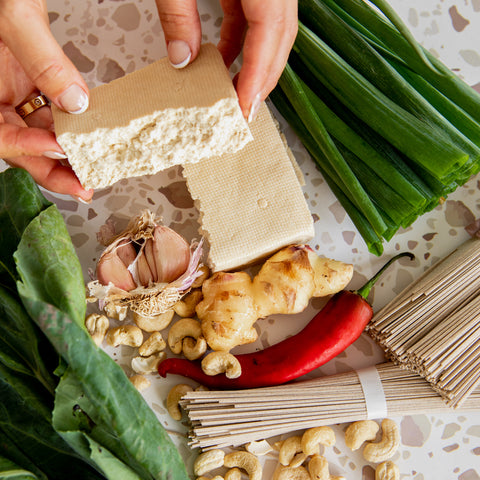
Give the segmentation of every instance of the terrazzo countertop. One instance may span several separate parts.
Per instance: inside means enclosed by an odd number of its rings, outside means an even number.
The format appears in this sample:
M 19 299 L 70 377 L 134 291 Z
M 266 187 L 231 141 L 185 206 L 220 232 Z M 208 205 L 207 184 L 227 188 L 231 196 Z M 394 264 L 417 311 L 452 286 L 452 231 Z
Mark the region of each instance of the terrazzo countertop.
M 358 287 L 392 255 L 404 250 L 414 252 L 415 262 L 400 262 L 389 270 L 374 290 L 373 305 L 376 310 L 384 305 L 433 263 L 469 238 L 463 228 L 480 215 L 480 177 L 473 178 L 434 210 L 420 218 L 409 228 L 399 231 L 385 247 L 384 257 L 378 258 L 369 253 L 362 239 L 295 136 L 283 120 L 279 118 L 282 129 L 306 179 L 305 194 L 315 222 L 316 236 L 310 244 L 319 254 L 355 264 L 355 273 L 351 286 Z M 66 53 L 73 61 L 91 88 L 143 67 L 166 54 L 162 30 L 153 0 L 47 0 L 52 31 Z M 198 214 L 190 197 L 179 166 L 155 175 L 122 181 L 109 188 L 96 192 L 90 205 L 79 204 L 68 197 L 46 194 L 61 210 L 83 266 L 86 281 L 102 250 L 95 234 L 108 218 L 114 220 L 120 230 L 133 215 L 147 207 L 163 218 L 164 222 L 189 239 L 197 237 Z M 480 413 L 461 414 L 453 411 L 444 415 L 425 414 L 395 418 L 401 429 L 401 446 L 394 458 L 400 469 L 402 479 L 429 480 L 455 479 L 464 480 L 480 480 Z M 391 0 L 392 4 L 419 40 L 468 83 L 480 91 L 480 0 Z M 152 378 L 152 386 L 144 392 L 145 397 L 173 438 L 190 469 L 197 453 L 188 448 L 186 440 L 187 424 L 171 420 L 167 415 L 164 403 L 168 389 L 179 380 Z M 383 353 L 370 337 L 363 336 L 339 356 L 310 375 L 315 376 L 352 370 L 384 361 Z M 353 479 L 374 479 L 374 466 L 340 442 L 337 446 L 325 450 L 331 473 Z M 291 333 L 292 318 L 270 317 L 257 323 L 260 339 L 250 348 L 265 347 Z M 222 12 L 217 0 L 198 1 L 204 42 L 218 42 Z M 131 352 L 127 346 L 109 352 L 129 373 Z M 314 300 L 307 311 L 295 317 L 296 331 L 322 306 Z M 275 453 L 263 458 L 265 479 L 270 479 L 277 460 Z M 345 425 L 335 425 L 337 437 L 343 436 Z M 232 74 L 239 68 L 234 64 Z

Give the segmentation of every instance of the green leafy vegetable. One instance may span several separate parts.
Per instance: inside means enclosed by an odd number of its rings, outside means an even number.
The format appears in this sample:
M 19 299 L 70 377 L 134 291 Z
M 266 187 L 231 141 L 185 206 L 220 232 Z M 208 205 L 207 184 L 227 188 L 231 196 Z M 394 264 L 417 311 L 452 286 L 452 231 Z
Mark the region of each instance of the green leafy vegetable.
M 39 480 L 38 476 L 32 472 L 31 472 L 20 467 L 13 462 L 6 458 L 0 455 L 0 478 L 4 479 L 17 480 Z
M 53 349 L 40 348 L 45 341 L 43 335 L 32 321 L 19 301 L 5 289 L 0 286 L 0 317 L 1 321 L 0 352 L 0 361 L 12 369 L 24 374 L 30 374 L 44 385 L 44 386 L 52 395 L 56 384 L 56 380 L 49 370 L 45 360 L 50 357 L 51 362 L 59 358 Z
M 14 374 L 0 363 L 0 430 L 3 435 L 2 441 L 8 442 L 8 449 L 2 449 L 3 455 L 13 454 L 10 460 L 31 471 L 33 464 L 38 474 L 49 478 L 96 479 L 100 478 L 93 469 L 83 462 L 58 433 L 54 429 L 51 422 L 51 400 L 43 389 L 40 384 L 36 385 L 20 374 Z M 28 465 L 20 463 L 23 459 L 28 459 Z
M 0 175 L 0 244 L 2 248 L 0 254 L 0 284 L 14 286 L 17 277 L 13 254 L 16 249 L 25 228 L 32 219 L 45 208 L 51 204 L 41 193 L 30 175 L 22 169 L 8 169 Z
M 41 298 L 45 303 L 53 305 L 67 314 L 69 318 L 84 328 L 85 313 L 86 309 L 85 290 L 81 266 L 72 244 L 62 216 L 54 204 L 37 215 L 25 229 L 14 256 L 21 281 L 21 285 L 37 298 Z
M 53 423 L 57 431 L 66 439 L 71 446 L 85 458 L 90 458 L 94 464 L 98 465 L 108 479 L 136 480 L 139 476 L 127 465 L 119 459 L 123 454 L 123 449 L 121 443 L 116 438 L 113 431 L 108 425 L 102 426 L 95 423 L 91 416 L 95 410 L 89 399 L 85 396 L 80 384 L 73 373 L 67 369 L 58 386 L 55 399 L 55 407 L 53 413 Z M 116 452 L 117 456 L 111 452 Z
M 56 206 L 43 199 L 37 187 L 25 172 L 12 169 L 0 174 L 0 215 L 7 219 L 0 241 L 5 241 L 8 253 L 3 250 L 0 256 L 0 288 L 0 402 L 0 477 L 51 479 L 154 479 L 185 480 L 189 477 L 178 451 L 155 415 L 118 365 L 92 341 L 84 326 L 86 302 L 82 271 L 62 217 Z

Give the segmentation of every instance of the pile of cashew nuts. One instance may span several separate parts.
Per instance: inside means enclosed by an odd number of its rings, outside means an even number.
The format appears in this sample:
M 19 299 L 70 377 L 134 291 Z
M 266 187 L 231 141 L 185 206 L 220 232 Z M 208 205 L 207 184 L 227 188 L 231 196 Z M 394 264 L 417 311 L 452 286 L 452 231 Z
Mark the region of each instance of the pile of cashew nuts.
M 196 279 L 190 291 L 170 309 L 164 313 L 151 317 L 146 317 L 132 311 L 131 320 L 126 307 L 107 303 L 104 308 L 103 313 L 93 313 L 88 315 L 85 320 L 85 325 L 87 330 L 96 344 L 101 345 L 105 340 L 107 345 L 112 347 L 127 346 L 137 350 L 138 354 L 133 356 L 131 362 L 131 368 L 134 373 L 129 379 L 140 392 L 151 385 L 148 375 L 157 372 L 157 367 L 167 356 L 166 350 L 167 344 L 173 354 L 181 354 L 191 361 L 203 357 L 201 366 L 208 375 L 223 373 L 230 378 L 235 378 L 241 375 L 241 366 L 234 356 L 225 352 L 212 352 L 206 355 L 207 343 L 202 334 L 200 322 L 194 318 L 196 305 L 202 300 L 201 284 L 210 274 L 208 267 L 201 267 L 202 275 Z M 169 327 L 166 341 L 161 333 Z M 116 325 L 112 326 L 110 321 L 116 321 Z M 174 322 L 175 315 L 179 318 Z
M 309 428 L 301 434 L 295 434 L 271 445 L 265 440 L 248 443 L 241 449 L 229 452 L 217 448 L 205 451 L 199 454 L 194 463 L 194 473 L 198 480 L 241 480 L 243 470 L 251 480 L 262 480 L 262 465 L 258 457 L 276 450 L 278 454 L 278 463 L 273 476 L 273 480 L 341 480 L 345 477 L 330 475 L 328 460 L 320 453 L 320 447 L 331 447 L 335 445 L 336 439 L 334 430 L 327 426 Z M 400 474 L 399 468 L 391 459 L 398 450 L 400 443 L 400 434 L 398 426 L 392 419 L 382 419 L 381 426 L 374 420 L 363 420 L 352 423 L 345 429 L 345 445 L 353 451 L 357 450 L 363 446 L 363 457 L 369 462 L 375 464 L 375 480 L 399 480 Z M 180 385 L 171 390 L 167 404 L 169 411 L 177 419 L 181 419 L 182 415 L 179 406 L 180 397 L 193 387 Z M 380 427 L 382 432 L 380 441 L 376 441 Z

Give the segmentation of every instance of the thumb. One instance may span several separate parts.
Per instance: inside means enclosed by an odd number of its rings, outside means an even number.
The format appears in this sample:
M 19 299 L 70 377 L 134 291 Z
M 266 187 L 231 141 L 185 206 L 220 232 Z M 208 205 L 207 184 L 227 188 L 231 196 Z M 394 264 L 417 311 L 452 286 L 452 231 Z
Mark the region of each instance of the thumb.
M 88 88 L 79 72 L 65 54 L 53 36 L 50 30 L 46 13 L 42 7 L 43 2 L 29 2 L 14 0 L 16 1 L 4 2 L 0 23 L 1 38 L 21 65 L 32 83 L 50 99 L 58 107 L 70 113 L 83 113 L 88 107 Z
M 168 57 L 172 65 L 176 68 L 183 68 L 196 58 L 200 49 L 201 37 L 201 27 L 200 20 L 195 0 L 156 0 L 156 3 L 160 18 L 167 46 Z

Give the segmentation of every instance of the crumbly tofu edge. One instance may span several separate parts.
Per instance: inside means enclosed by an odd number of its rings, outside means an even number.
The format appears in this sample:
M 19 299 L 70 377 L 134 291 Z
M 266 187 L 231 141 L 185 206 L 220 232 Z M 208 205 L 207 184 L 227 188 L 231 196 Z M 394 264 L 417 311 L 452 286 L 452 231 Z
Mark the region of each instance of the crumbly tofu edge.
M 57 137 L 58 143 L 63 147 L 76 174 L 85 188 L 104 188 L 124 178 L 153 174 L 176 165 L 199 161 L 203 158 L 237 152 L 253 139 L 250 130 L 243 125 L 245 121 L 236 99 L 226 98 L 220 100 L 210 107 L 157 110 L 153 114 L 134 119 L 128 126 L 111 129 L 99 129 L 93 133 L 81 134 L 66 132 Z M 191 128 L 185 129 L 186 124 Z M 164 139 L 159 143 L 158 138 Z

